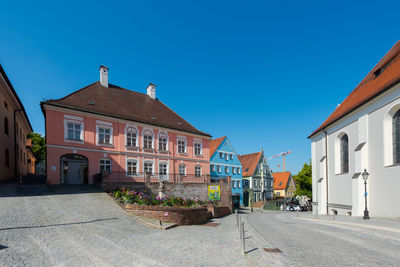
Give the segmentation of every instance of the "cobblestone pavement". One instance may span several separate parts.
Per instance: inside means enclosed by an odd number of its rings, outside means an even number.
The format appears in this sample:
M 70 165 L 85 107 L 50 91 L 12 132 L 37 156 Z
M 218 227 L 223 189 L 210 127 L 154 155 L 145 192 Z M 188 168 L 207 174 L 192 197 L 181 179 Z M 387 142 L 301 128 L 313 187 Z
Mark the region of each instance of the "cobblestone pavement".
M 48 191 L 44 186 L 21 188 L 16 194 L 16 185 L 10 185 L 0 185 L 0 266 L 187 266 L 265 266 L 281 264 L 260 249 L 257 245 L 256 237 L 246 230 L 247 254 L 242 256 L 236 228 L 235 216 L 231 215 L 214 221 L 221 224 L 217 227 L 197 226 L 178 227 L 166 231 L 150 228 L 139 223 L 130 215 L 126 213 L 104 193 L 90 188 L 79 189 L 59 189 Z
M 279 254 L 275 254 L 275 258 L 286 265 L 305 266 L 399 266 L 400 256 L 400 220 L 374 219 L 365 221 L 358 217 L 330 216 L 321 216 L 317 217 L 309 213 L 277 212 L 269 212 L 265 211 L 252 213 L 246 219 L 252 230 L 258 234 L 265 247 L 278 248 L 283 252 Z

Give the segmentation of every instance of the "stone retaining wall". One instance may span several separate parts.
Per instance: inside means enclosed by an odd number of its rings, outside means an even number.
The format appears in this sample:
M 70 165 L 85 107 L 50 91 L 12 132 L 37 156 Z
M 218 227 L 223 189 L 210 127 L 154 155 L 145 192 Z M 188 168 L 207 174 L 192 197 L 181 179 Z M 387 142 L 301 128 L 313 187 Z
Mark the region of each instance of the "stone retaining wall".
M 176 223 L 179 225 L 186 225 L 201 224 L 207 221 L 207 207 L 189 208 L 183 208 L 162 206 L 158 206 L 136 205 L 129 204 L 125 206 L 126 210 L 131 213 L 136 215 L 143 216 L 163 221 L 167 221 Z
M 207 210 L 212 213 L 213 218 L 218 218 L 226 216 L 232 213 L 229 207 L 225 206 L 222 206 L 224 207 L 209 205 L 211 206 L 207 206 Z

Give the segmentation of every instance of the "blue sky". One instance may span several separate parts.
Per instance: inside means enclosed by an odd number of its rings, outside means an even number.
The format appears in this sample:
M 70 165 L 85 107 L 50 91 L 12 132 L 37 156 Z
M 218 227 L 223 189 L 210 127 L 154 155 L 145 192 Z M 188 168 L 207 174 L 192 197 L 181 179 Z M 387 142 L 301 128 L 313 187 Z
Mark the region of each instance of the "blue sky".
M 232 1 L 28 1 L 8 1 L 2 3 L 0 21 L 0 61 L 25 106 L 35 131 L 44 134 L 44 119 L 38 104 L 44 99 L 59 98 L 99 79 L 98 66 L 104 64 L 110 68 L 109 83 L 144 93 L 149 82 L 157 84 L 157 97 L 196 127 L 217 137 L 227 135 L 239 155 L 263 150 L 267 156 L 291 150 L 292 154 L 287 157 L 287 170 L 297 173 L 310 158 L 310 143 L 307 136 L 324 121 L 335 108 L 399 39 L 400 23 L 398 13 L 400 1 Z M 269 162 L 273 171 L 280 171 L 281 158 Z

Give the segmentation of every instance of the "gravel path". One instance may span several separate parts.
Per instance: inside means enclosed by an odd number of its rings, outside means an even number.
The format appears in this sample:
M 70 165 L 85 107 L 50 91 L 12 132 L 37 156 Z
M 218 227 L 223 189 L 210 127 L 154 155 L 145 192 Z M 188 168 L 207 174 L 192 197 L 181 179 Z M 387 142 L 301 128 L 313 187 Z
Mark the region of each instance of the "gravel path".
M 139 223 L 111 200 L 108 195 L 92 188 L 59 188 L 49 192 L 46 188 L 40 187 L 20 188 L 16 194 L 16 185 L 0 185 L 0 266 L 145 266 L 266 266 L 272 263 L 269 257 L 260 251 L 250 235 L 247 240 L 247 255 L 240 254 L 240 244 L 237 238 L 234 214 L 215 221 L 221 223 L 218 227 L 196 226 L 177 227 L 166 231 L 150 228 Z

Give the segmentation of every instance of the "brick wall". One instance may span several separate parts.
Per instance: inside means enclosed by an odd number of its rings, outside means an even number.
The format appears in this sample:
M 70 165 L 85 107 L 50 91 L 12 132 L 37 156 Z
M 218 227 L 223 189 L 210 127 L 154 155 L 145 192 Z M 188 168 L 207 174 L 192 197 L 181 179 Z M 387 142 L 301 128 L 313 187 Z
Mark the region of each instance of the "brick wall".
M 209 205 L 208 207 L 207 205 L 207 210 L 212 213 L 213 218 L 218 218 L 226 216 L 230 214 L 231 214 L 231 209 L 227 206 L 217 206 Z
M 186 225 L 201 224 L 207 221 L 207 207 L 189 208 L 168 207 L 160 206 L 134 205 L 129 204 L 125 206 L 126 210 L 131 213 L 136 215 L 143 216 L 163 221 L 167 221 L 176 223 L 179 225 Z

